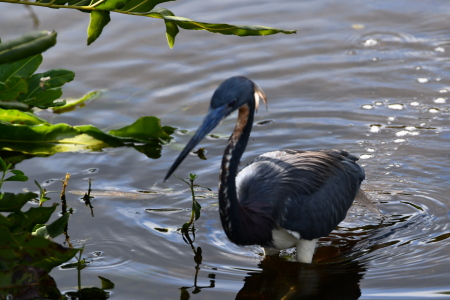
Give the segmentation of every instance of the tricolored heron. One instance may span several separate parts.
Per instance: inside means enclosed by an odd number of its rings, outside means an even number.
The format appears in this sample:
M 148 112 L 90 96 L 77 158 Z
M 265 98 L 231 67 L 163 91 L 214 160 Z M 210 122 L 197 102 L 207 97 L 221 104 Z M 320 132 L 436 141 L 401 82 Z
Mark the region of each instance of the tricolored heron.
M 231 112 L 238 110 L 238 119 L 234 130 L 228 141 L 222 160 L 219 185 L 219 205 L 221 222 L 228 239 L 238 245 L 261 245 L 268 255 L 276 254 L 279 250 L 297 246 L 297 261 L 311 263 L 317 241 L 321 237 L 329 235 L 345 217 L 359 191 L 361 182 L 366 178 L 363 168 L 356 163 L 358 159 L 345 151 L 333 150 L 307 151 L 289 150 L 269 152 L 258 157 L 238 173 L 238 166 L 249 139 L 255 112 L 261 99 L 267 104 L 265 95 L 261 88 L 246 77 L 236 76 L 226 80 L 217 88 L 212 97 L 208 113 L 200 127 L 170 168 L 164 180 L 172 174 L 191 150 Z

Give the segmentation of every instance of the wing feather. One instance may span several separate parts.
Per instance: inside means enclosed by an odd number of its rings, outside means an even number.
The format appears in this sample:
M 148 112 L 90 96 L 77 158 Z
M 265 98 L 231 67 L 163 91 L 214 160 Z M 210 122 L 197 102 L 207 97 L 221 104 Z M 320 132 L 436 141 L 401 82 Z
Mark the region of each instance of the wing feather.
M 335 150 L 307 151 L 286 150 L 269 152 L 258 157 L 238 174 L 237 181 L 238 195 L 241 205 L 250 208 L 258 202 L 260 207 L 264 202 L 265 215 L 271 214 L 273 226 L 280 227 L 299 233 L 302 239 L 313 239 L 326 236 L 344 219 L 358 192 L 361 184 L 365 176 L 363 168 L 356 163 L 358 159 L 344 151 Z

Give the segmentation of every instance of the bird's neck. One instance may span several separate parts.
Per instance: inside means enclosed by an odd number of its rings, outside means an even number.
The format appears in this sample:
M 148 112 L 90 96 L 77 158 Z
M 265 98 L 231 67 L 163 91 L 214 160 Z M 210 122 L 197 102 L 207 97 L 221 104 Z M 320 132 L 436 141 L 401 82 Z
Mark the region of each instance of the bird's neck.
M 233 232 L 240 229 L 238 227 L 241 213 L 236 188 L 236 177 L 239 163 L 248 142 L 252 127 L 255 108 L 253 104 L 247 104 L 239 108 L 238 119 L 234 131 L 229 140 L 222 160 L 219 188 L 219 207 L 222 224 L 228 237 L 232 240 Z

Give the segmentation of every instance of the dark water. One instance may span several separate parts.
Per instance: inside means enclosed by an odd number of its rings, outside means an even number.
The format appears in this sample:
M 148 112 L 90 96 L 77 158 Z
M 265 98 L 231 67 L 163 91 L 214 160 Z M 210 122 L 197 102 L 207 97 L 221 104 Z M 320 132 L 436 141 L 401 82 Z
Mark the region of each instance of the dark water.
M 203 21 L 257 24 L 300 30 L 296 35 L 239 38 L 200 32 L 181 32 L 173 50 L 166 46 L 163 23 L 158 20 L 114 15 L 99 40 L 89 47 L 84 46 L 88 16 L 77 11 L 35 10 L 41 21 L 40 29 L 58 30 L 58 45 L 45 53 L 42 69 L 64 67 L 75 71 L 78 77 L 66 87 L 66 96 L 75 97 L 93 89 L 109 89 L 104 97 L 81 110 L 56 116 L 44 111 L 39 114 L 53 122 L 66 122 L 74 125 L 90 123 L 104 129 L 121 127 L 144 115 L 158 115 L 164 125 L 170 125 L 189 132 L 176 134 L 175 141 L 164 147 L 161 159 L 152 160 L 131 148 L 107 149 L 100 153 L 62 153 L 46 158 L 33 158 L 16 166 L 54 192 L 52 196 L 57 201 L 61 178 L 68 172 L 72 173 L 69 201 L 76 211 L 70 222 L 69 232 L 75 247 L 85 246 L 85 255 L 91 262 L 82 274 L 82 286 L 99 286 L 99 275 L 116 283 L 111 295 L 115 299 L 189 299 L 385 299 L 450 298 L 450 203 L 449 198 L 450 98 L 450 7 L 446 1 L 291 1 L 261 3 L 257 1 L 196 1 L 166 4 L 179 15 Z M 355 205 L 336 231 L 320 242 L 314 265 L 307 266 L 289 262 L 292 253 L 288 251 L 285 259 L 263 259 L 260 247 L 238 247 L 227 240 L 218 218 L 216 191 L 220 156 L 235 121 L 232 116 L 213 132 L 220 138 L 210 138 L 201 143 L 207 150 L 207 162 L 192 156 L 176 171 L 182 178 L 193 172 L 199 175 L 198 183 L 212 188 L 214 192 L 199 191 L 202 214 L 198 222 L 194 246 L 202 248 L 201 263 L 176 230 L 190 217 L 190 194 L 185 184 L 174 178 L 162 184 L 166 170 L 201 122 L 213 90 L 225 78 L 240 74 L 252 78 L 266 91 L 270 110 L 260 109 L 243 164 L 263 152 L 279 149 L 345 149 L 360 157 L 368 175 L 363 187 L 388 217 L 383 221 L 363 207 Z M 25 8 L 12 4 L 0 4 L 0 34 L 4 40 L 33 29 Z M 51 273 L 62 291 L 76 290 L 77 276 L 75 270 L 55 270 Z M 87 178 L 91 178 L 95 190 L 99 191 L 93 202 L 95 217 L 91 217 L 76 191 L 87 190 Z M 7 184 L 5 188 L 18 192 L 24 184 Z M 31 181 L 25 185 L 31 190 L 36 190 Z M 176 209 L 172 211 L 154 211 L 161 208 Z

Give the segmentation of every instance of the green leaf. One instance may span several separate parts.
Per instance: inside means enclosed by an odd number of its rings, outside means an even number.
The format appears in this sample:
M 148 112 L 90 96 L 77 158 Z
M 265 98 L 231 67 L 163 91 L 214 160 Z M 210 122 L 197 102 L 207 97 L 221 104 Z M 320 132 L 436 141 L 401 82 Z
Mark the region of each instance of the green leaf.
M 87 45 L 89 45 L 95 41 L 100 35 L 101 34 L 103 29 L 110 21 L 110 12 L 108 11 L 92 11 L 90 14 L 90 21 L 88 29 L 88 34 Z
M 47 121 L 31 113 L 27 112 L 23 112 L 18 110 L 10 109 L 1 109 L 0 107 L 0 119 L 2 122 L 6 122 L 11 124 L 30 125 L 35 125 L 47 123 Z
M 174 15 L 170 10 L 164 8 L 158 7 L 150 11 L 146 16 L 150 17 L 159 18 L 163 18 L 165 22 L 166 30 L 166 36 L 169 47 L 172 48 L 174 47 L 175 39 L 176 35 L 179 33 L 179 29 L 175 21 L 168 20 L 163 17 L 175 16 Z
M 48 89 L 58 87 L 60 87 L 66 83 L 71 81 L 75 78 L 75 73 L 72 71 L 64 69 L 52 69 L 41 74 L 40 82 L 39 85 L 41 88 Z
M 109 131 L 109 134 L 120 137 L 128 138 L 129 137 L 136 139 L 143 142 L 147 142 L 152 139 L 160 139 L 167 142 L 171 140 L 170 134 L 173 134 L 174 128 L 167 126 L 161 127 L 159 119 L 155 117 L 151 116 L 146 116 L 140 118 L 131 125 L 122 128 L 117 130 L 113 130 Z
M 33 56 L 27 57 L 17 61 L 10 63 L 5 63 L 0 65 L 0 82 L 4 82 L 12 76 L 16 76 L 21 77 L 26 79 L 30 77 L 37 69 L 42 62 L 43 59 L 41 53 Z
M 1 171 L 6 173 L 7 169 L 8 169 L 4 160 L 0 157 L 0 163 Z
M 126 4 L 121 10 L 121 11 L 134 12 L 148 12 L 152 10 L 157 5 L 164 2 L 176 1 L 174 0 L 128 0 Z
M 38 0 L 35 2 L 42 3 L 50 3 L 58 5 L 64 5 L 69 2 L 68 1 L 66 0 Z M 82 1 L 76 0 L 71 2 L 74 5 L 88 5 L 90 1 L 88 0 L 87 3 L 83 4 L 79 3 Z M 70 2 L 72 1 L 69 1 Z
M 87 267 L 90 262 L 91 261 L 87 261 L 84 259 L 81 260 L 73 263 L 70 263 L 64 264 L 59 267 L 62 269 L 76 269 L 81 270 Z
M 23 171 L 17 170 L 10 170 L 10 172 L 11 172 L 18 176 L 25 176 Z
M 46 194 L 47 194 L 46 190 L 42 188 L 40 184 L 35 180 L 36 181 L 34 181 L 37 186 L 38 187 L 40 192 L 39 197 L 39 206 L 43 206 L 41 205 L 46 201 L 50 200 L 52 198 L 47 197 Z M 33 232 L 37 229 L 36 226 L 33 230 Z
M 161 157 L 162 146 L 161 142 L 155 141 L 149 141 L 145 143 L 147 144 L 141 145 L 134 145 L 133 147 L 138 151 L 144 154 L 150 158 L 156 159 Z
M 56 204 L 51 207 L 31 207 L 28 211 L 24 212 L 18 211 L 20 212 L 15 212 L 8 215 L 8 219 L 14 224 L 9 228 L 15 233 L 19 233 L 23 231 L 32 232 L 36 224 L 45 224 L 50 218 L 52 214 L 56 208 Z
M 28 177 L 24 175 L 16 175 L 9 177 L 3 181 L 17 181 L 24 182 L 28 180 Z
M 192 224 L 191 222 L 187 222 L 183 224 L 181 230 L 181 232 L 187 234 L 189 230 L 189 229 Z
M 120 139 L 104 133 L 98 129 L 91 125 L 77 126 L 71 126 L 67 124 L 57 124 L 53 125 L 48 123 L 31 126 L 19 125 L 0 124 L 0 149 L 11 149 L 24 153 L 38 155 L 50 155 L 59 152 L 77 152 L 83 150 L 99 151 L 105 147 L 115 147 L 125 145 Z
M 30 106 L 27 105 L 23 103 L 16 101 L 8 101 L 8 102 L 0 100 L 0 108 L 11 109 L 23 110 L 24 111 L 30 110 Z
M 28 33 L 19 38 L 7 41 L 0 44 L 0 64 L 5 63 L 10 63 L 31 56 L 42 53 L 43 52 L 56 44 L 56 32 L 42 31 L 34 32 Z
M 88 299 L 105 300 L 109 299 L 111 297 L 110 292 L 101 289 L 96 287 L 86 287 L 76 291 L 69 291 L 65 293 L 65 297 L 66 296 L 70 299 Z
M 205 30 L 211 32 L 218 33 L 226 35 L 249 36 L 257 36 L 270 35 L 278 33 L 292 34 L 296 33 L 296 30 L 284 30 L 265 26 L 251 25 L 235 25 L 215 23 L 207 23 L 195 21 L 190 19 L 181 17 L 173 16 L 164 16 L 164 19 L 175 22 L 178 26 L 184 29 L 191 30 Z
M 176 22 L 165 20 L 166 32 L 166 37 L 170 48 L 172 48 L 174 47 L 175 39 L 176 36 L 179 32 L 178 26 L 177 26 Z
M 90 92 L 86 94 L 82 97 L 78 99 L 66 99 L 66 104 L 62 106 L 52 108 L 53 112 L 58 114 L 71 111 L 77 108 L 77 107 L 81 107 L 85 106 L 88 102 L 92 101 L 102 96 L 105 90 L 99 90 L 91 92 Z
M 116 147 L 123 146 L 127 143 L 138 144 L 133 147 L 149 156 L 153 158 L 159 157 L 162 144 L 170 141 L 174 128 L 167 126 L 160 126 L 160 122 L 158 118 L 154 117 L 142 117 L 131 125 L 118 130 L 113 130 L 108 134 L 103 132 L 92 125 L 72 126 L 65 124 L 56 124 L 54 125 L 47 123 L 29 126 L 23 125 L 14 125 L 0 122 L 0 150 L 18 151 L 26 154 L 39 155 L 51 155 L 58 152 L 99 151 L 106 147 Z
M 188 30 L 205 30 L 211 32 L 227 35 L 248 36 L 255 36 L 270 35 L 278 33 L 292 34 L 297 32 L 294 30 L 286 30 L 263 26 L 251 25 L 237 25 L 210 23 L 200 22 L 186 18 L 175 16 L 171 11 L 164 8 L 157 7 L 145 15 L 149 17 L 164 19 L 166 26 L 166 35 L 170 48 L 174 47 L 175 38 L 179 31 L 178 27 Z
M 28 86 L 27 88 L 27 83 L 23 78 L 15 76 L 8 78 L 4 83 L 0 83 L 0 100 L 3 101 L 12 101 L 16 99 L 19 95 L 27 92 Z
M 16 174 L 5 179 L 3 180 L 6 181 L 27 181 L 28 179 L 28 177 L 24 175 L 24 173 L 22 171 L 18 170 L 10 170 L 11 173 Z
M 21 208 L 29 201 L 36 198 L 38 195 L 34 193 L 30 192 L 26 192 L 28 193 L 18 193 L 20 194 L 6 193 L 0 194 L 3 197 L 0 197 L 0 212 L 20 212 Z
M 123 146 L 127 143 L 136 143 L 135 149 L 143 152 L 151 157 L 157 157 L 160 153 L 162 143 L 170 141 L 174 128 L 167 126 L 160 126 L 160 122 L 158 118 L 154 117 L 142 117 L 131 125 L 118 130 L 111 130 L 109 134 L 103 132 L 92 125 L 72 126 L 65 124 L 58 124 L 54 125 L 47 123 L 29 126 L 23 125 L 15 125 L 0 123 L 0 149 L 19 151 L 23 153 L 37 155 L 50 155 L 59 152 L 75 152 L 84 150 L 95 151 L 99 151 L 106 147 L 118 147 Z M 147 144 L 140 145 L 143 142 Z
M 13 234 L 5 227 L 0 226 L 0 257 L 6 262 L 10 268 L 16 265 L 26 265 L 41 268 L 48 272 L 53 268 L 71 259 L 79 250 L 66 248 L 45 238 L 37 236 L 34 236 L 27 232 Z
M 33 229 L 32 232 L 33 235 L 42 236 L 48 238 L 45 235 L 37 234 L 37 231 L 39 231 L 39 229 L 44 227 L 47 225 L 43 224 L 36 224 Z
M 6 217 L 4 215 L 0 214 L 0 226 L 6 226 L 4 227 L 9 228 L 9 227 L 13 225 L 12 224 L 10 220 Z M 0 271 L 2 268 L 1 259 L 0 262 Z M 2 195 L 3 194 L 0 194 L 0 198 Z
M 115 285 L 113 282 L 108 279 L 101 276 L 98 276 L 101 281 L 102 288 L 103 290 L 108 289 L 113 289 Z
M 9 270 L 0 270 L 0 299 L 6 299 L 14 297 L 14 299 L 62 299 L 60 291 L 58 289 L 54 280 L 45 270 L 30 266 L 16 266 Z
M 19 100 L 29 105 L 37 106 L 37 107 L 45 109 L 51 106 L 60 106 L 65 104 L 65 101 L 61 101 L 55 102 L 62 94 L 60 87 L 67 82 L 72 81 L 75 75 L 72 71 L 63 69 L 53 69 L 46 72 L 32 75 L 28 82 L 28 92 L 19 96 Z
M 92 6 L 99 10 L 121 10 L 126 5 L 127 1 L 128 0 L 103 0 L 105 1 L 92 0 L 90 6 Z
M 47 238 L 52 237 L 50 238 L 54 238 L 64 233 L 69 219 L 70 215 L 69 213 L 65 213 L 59 218 L 50 224 L 41 226 L 42 225 L 36 225 L 33 229 L 33 235 L 40 236 Z
M 61 88 L 53 88 L 46 90 L 40 91 L 34 94 L 32 98 L 25 100 L 24 103 L 43 109 L 50 107 L 58 106 L 62 106 L 66 104 L 66 102 L 62 100 L 57 100 L 62 96 L 62 92 Z
M 194 210 L 195 218 L 195 220 L 198 220 L 200 217 L 201 206 L 197 201 L 193 201 L 192 209 Z
M 180 298 L 180 300 L 189 300 L 191 297 L 188 291 L 187 292 L 187 287 L 182 287 L 180 288 L 179 289 L 181 293 Z

